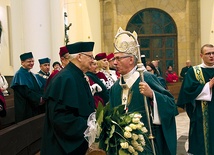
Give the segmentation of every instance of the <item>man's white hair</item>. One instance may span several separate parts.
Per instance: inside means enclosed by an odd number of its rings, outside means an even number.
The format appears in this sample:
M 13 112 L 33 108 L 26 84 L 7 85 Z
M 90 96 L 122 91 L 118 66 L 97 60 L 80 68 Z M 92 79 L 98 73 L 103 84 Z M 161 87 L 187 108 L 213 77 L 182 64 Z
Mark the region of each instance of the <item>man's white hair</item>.
M 69 59 L 72 60 L 77 57 L 78 53 L 74 54 L 69 54 Z

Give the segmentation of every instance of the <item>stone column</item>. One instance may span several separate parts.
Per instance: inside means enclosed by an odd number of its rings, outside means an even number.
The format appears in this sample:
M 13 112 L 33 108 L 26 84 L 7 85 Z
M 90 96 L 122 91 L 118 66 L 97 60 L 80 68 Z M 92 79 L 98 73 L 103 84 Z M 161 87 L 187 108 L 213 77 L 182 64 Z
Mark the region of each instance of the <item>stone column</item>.
M 50 1 L 51 13 L 51 33 L 50 31 L 52 46 L 51 53 L 52 61 L 51 59 L 51 63 L 52 65 L 54 61 L 59 61 L 60 63 L 59 51 L 60 47 L 64 46 L 65 45 L 64 40 L 64 0 L 52 0 Z
M 20 67 L 20 62 L 19 55 L 25 52 L 32 51 L 34 56 L 35 62 L 33 70 L 34 73 L 39 71 L 39 66 L 38 59 L 48 57 L 52 59 L 52 63 L 57 57 L 59 59 L 58 53 L 59 47 L 63 42 L 63 13 L 62 9 L 63 3 L 59 0 L 49 1 L 51 0 L 11 0 L 11 5 L 12 27 L 12 40 L 13 44 L 12 49 L 13 54 L 14 70 L 15 73 Z
M 209 43 L 213 44 L 214 40 L 214 1 L 212 0 L 202 0 L 204 1 L 200 1 L 200 5 L 201 9 L 200 14 L 201 14 L 200 18 L 201 28 L 201 46 L 203 46 L 205 44 Z

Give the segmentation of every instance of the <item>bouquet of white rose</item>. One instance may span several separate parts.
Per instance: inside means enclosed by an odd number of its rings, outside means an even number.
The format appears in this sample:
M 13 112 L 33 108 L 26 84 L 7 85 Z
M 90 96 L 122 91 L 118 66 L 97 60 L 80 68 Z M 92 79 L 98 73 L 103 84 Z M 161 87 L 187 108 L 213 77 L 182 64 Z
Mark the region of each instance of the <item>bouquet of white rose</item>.
M 109 104 L 104 107 L 99 103 L 96 113 L 92 114 L 89 119 L 92 121 L 88 121 L 88 128 L 85 133 L 85 136 L 89 143 L 89 148 L 93 142 L 98 143 L 98 147 L 103 150 L 109 155 L 137 155 L 147 149 L 151 152 L 149 145 L 147 147 L 148 139 L 147 130 L 142 121 L 141 123 L 141 115 L 139 112 L 127 113 L 124 109 L 124 104 L 111 109 Z

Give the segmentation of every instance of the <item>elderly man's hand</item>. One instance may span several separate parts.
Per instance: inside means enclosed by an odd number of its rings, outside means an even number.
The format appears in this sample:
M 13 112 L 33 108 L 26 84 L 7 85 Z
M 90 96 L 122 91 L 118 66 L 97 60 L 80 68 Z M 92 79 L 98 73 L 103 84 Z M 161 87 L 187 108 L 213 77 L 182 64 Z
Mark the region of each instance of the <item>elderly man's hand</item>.
M 140 82 L 139 85 L 139 90 L 141 94 L 145 95 L 145 96 L 150 98 L 153 99 L 153 91 L 150 87 L 146 82 Z

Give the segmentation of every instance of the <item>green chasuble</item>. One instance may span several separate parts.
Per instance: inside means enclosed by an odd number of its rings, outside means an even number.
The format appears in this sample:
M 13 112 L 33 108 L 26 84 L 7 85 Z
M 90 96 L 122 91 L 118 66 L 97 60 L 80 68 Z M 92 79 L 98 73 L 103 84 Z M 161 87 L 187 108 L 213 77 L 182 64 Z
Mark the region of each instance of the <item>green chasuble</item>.
M 152 131 L 155 138 L 154 140 L 156 151 L 156 155 L 176 155 L 177 140 L 176 131 L 175 115 L 177 115 L 177 109 L 174 100 L 173 96 L 165 89 L 161 85 L 156 76 L 147 72 L 144 72 L 144 79 L 153 90 L 157 101 L 158 110 L 160 119 L 161 121 L 161 125 L 156 125 L 151 122 L 152 127 Z M 140 78 L 138 78 L 134 83 L 131 88 L 130 87 L 129 94 L 130 98 L 128 99 L 129 101 L 128 111 L 131 112 L 137 111 L 141 113 L 143 117 L 142 116 L 142 121 L 143 121 L 148 131 L 149 129 L 147 119 L 147 117 L 144 106 L 144 97 L 139 91 L 139 86 Z M 110 91 L 110 101 L 111 107 L 119 106 L 122 102 L 122 89 L 123 89 L 120 85 L 118 80 L 112 87 Z M 151 154 L 152 150 L 151 147 L 149 150 L 145 151 L 138 155 Z M 151 101 L 147 98 L 147 101 L 150 109 L 153 109 L 153 106 Z M 146 146 L 150 146 L 151 145 L 147 142 Z M 151 116 L 149 120 L 152 120 Z M 152 110 L 149 112 L 154 111 Z
M 209 148 L 206 152 L 210 155 L 214 154 L 214 125 L 213 121 L 214 117 L 213 110 L 214 112 L 214 100 L 213 87 L 212 90 L 212 97 L 211 101 L 207 101 L 208 107 L 208 121 L 207 119 L 208 124 L 207 124 L 209 128 L 208 139 L 204 137 L 204 132 L 208 130 L 203 129 L 204 125 L 203 124 L 203 119 L 204 119 L 202 111 L 201 100 L 196 100 L 196 97 L 200 94 L 203 89 L 205 85 L 205 84 L 200 83 L 196 78 L 193 68 L 189 69 L 186 75 L 182 84 L 178 99 L 177 105 L 180 107 L 185 108 L 187 113 L 190 120 L 189 139 L 189 148 L 188 152 L 195 155 L 205 155 L 205 144 L 207 148 Z M 210 81 L 208 80 L 214 77 L 214 68 L 201 68 L 205 82 L 206 83 Z M 205 143 L 204 139 L 207 139 Z
M 41 155 L 85 155 L 88 145 L 84 137 L 84 132 L 87 127 L 87 121 L 88 117 L 94 110 L 94 103 L 93 99 L 89 85 L 84 76 L 83 72 L 72 63 L 69 63 L 65 68 L 56 75 L 50 82 L 46 90 L 45 94 L 46 104 L 47 104 L 46 111 L 45 122 L 43 134 L 42 141 Z M 87 147 L 82 147 L 84 143 Z

